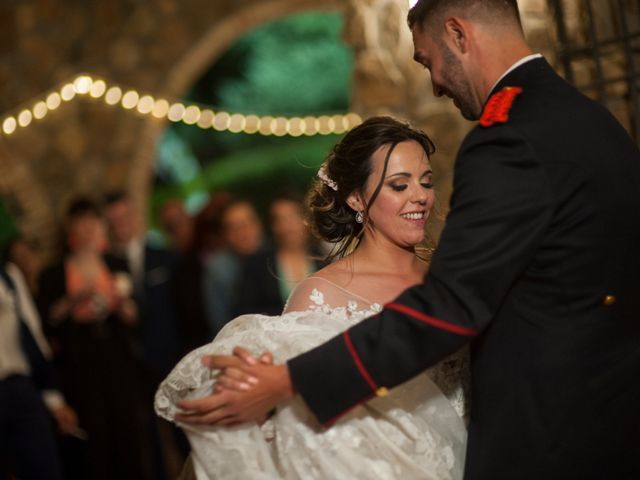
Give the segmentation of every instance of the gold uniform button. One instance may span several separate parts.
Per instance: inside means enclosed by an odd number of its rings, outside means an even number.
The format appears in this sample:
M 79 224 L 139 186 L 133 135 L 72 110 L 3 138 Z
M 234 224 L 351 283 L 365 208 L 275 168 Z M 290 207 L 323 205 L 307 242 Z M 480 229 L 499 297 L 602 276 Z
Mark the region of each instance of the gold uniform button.
M 389 390 L 385 387 L 379 387 L 376 392 L 376 396 L 381 397 L 387 396 L 389 394 Z
M 602 302 L 604 306 L 609 306 L 613 305 L 616 301 L 616 297 L 612 295 L 606 295 L 603 300 L 603 302 Z

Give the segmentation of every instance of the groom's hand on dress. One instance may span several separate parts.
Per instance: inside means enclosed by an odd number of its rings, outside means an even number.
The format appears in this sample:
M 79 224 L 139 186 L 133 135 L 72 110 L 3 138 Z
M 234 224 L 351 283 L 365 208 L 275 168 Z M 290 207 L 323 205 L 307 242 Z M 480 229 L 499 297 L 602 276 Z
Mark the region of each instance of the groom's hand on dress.
M 177 421 L 192 424 L 230 425 L 252 421 L 262 421 L 265 417 L 278 403 L 291 397 L 294 393 L 287 366 L 283 365 L 273 365 L 269 363 L 272 359 L 270 354 L 264 354 L 257 360 L 252 357 L 252 361 L 240 356 L 209 356 L 202 362 L 211 368 L 221 370 L 221 377 L 226 377 L 225 384 L 221 387 L 217 387 L 213 394 L 200 399 L 178 402 L 177 406 L 187 412 L 176 416 Z

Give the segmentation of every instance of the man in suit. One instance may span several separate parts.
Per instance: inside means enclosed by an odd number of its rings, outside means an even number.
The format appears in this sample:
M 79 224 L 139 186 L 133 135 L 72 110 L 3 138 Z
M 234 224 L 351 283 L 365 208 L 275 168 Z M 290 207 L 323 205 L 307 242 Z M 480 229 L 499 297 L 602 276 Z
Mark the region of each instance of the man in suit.
M 9 473 L 15 473 L 19 478 L 42 479 L 61 479 L 63 474 L 50 415 L 54 419 L 61 433 L 65 434 L 80 435 L 75 412 L 68 406 L 58 388 L 55 370 L 50 362 L 51 352 L 42 331 L 39 317 L 23 276 L 15 265 L 8 263 L 0 266 L 0 479 Z
M 169 449 L 174 447 L 166 441 L 171 438 L 182 454 L 186 454 L 188 447 L 181 433 L 174 429 L 170 429 L 156 418 L 152 411 L 153 395 L 158 384 L 171 370 L 183 352 L 184 332 L 183 324 L 188 324 L 188 319 L 179 319 L 175 291 L 175 278 L 179 257 L 177 253 L 151 246 L 144 241 L 140 217 L 127 194 L 117 191 L 108 194 L 105 199 L 105 216 L 109 229 L 112 255 L 125 261 L 131 277 L 132 296 L 138 306 L 140 321 L 137 334 L 137 344 L 142 358 L 146 376 L 145 403 L 148 407 L 147 415 L 150 420 L 150 434 L 153 441 L 150 451 L 153 461 L 154 478 L 162 479 L 167 477 L 164 459 Z
M 131 277 L 131 286 L 134 299 L 138 306 L 140 314 L 140 326 L 139 339 L 145 364 L 153 378 L 154 384 L 166 376 L 177 360 L 179 353 L 178 322 L 172 287 L 173 278 L 177 257 L 173 252 L 153 247 L 145 243 L 141 230 L 139 216 L 127 195 L 122 192 L 114 192 L 107 195 L 105 213 L 108 224 L 111 242 L 111 254 L 126 261 Z
M 211 367 L 226 367 L 227 387 L 221 393 L 182 406 L 195 410 L 190 421 L 225 424 L 253 419 L 297 391 L 320 421 L 328 427 L 350 408 L 402 383 L 471 341 L 472 360 L 472 401 L 465 479 L 566 479 L 640 478 L 640 294 L 640 201 L 636 192 L 640 183 L 640 154 L 635 144 L 605 108 L 588 99 L 554 73 L 546 61 L 529 50 L 522 33 L 516 0 L 420 0 L 408 15 L 415 48 L 414 59 L 429 69 L 435 94 L 450 96 L 465 118 L 480 121 L 463 142 L 455 163 L 454 190 L 447 222 L 424 283 L 406 291 L 380 313 L 321 346 L 282 365 L 264 366 L 237 350 L 244 360 L 227 356 L 210 359 Z

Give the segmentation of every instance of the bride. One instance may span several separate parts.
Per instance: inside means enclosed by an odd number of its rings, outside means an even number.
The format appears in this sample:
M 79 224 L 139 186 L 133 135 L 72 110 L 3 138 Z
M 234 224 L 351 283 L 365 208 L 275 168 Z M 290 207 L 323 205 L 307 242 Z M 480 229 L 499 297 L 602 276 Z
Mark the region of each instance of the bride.
M 229 323 L 212 342 L 188 354 L 158 388 L 155 404 L 157 414 L 180 425 L 189 437 L 196 478 L 235 479 L 416 478 L 437 480 L 462 478 L 466 438 L 463 381 L 468 371 L 464 353 L 458 353 L 422 375 L 353 409 L 325 431 L 298 395 L 280 405 L 265 422 L 226 427 L 212 426 L 205 400 L 215 390 L 252 388 L 250 384 L 235 382 L 227 376 L 219 378 L 203 365 L 202 358 L 212 354 L 230 354 L 237 345 L 248 347 L 255 356 L 268 350 L 278 364 L 318 345 L 377 311 L 407 288 L 422 281 L 428 265 L 416 249 L 425 239 L 424 227 L 435 200 L 429 156 L 435 149 L 425 134 L 388 117 L 374 117 L 349 132 L 327 157 L 307 198 L 311 226 L 317 236 L 338 246 L 334 256 L 338 259 L 301 283 L 293 292 L 282 316 L 244 315 Z

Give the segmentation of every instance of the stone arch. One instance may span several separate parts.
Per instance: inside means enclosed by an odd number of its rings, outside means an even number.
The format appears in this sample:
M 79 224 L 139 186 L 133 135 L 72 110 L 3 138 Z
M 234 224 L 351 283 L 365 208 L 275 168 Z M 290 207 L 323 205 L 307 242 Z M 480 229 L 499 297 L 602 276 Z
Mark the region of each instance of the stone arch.
M 306 11 L 335 11 L 344 12 L 345 2 L 338 0 L 329 0 L 319 3 L 313 0 L 269 0 L 267 1 L 254 2 L 213 24 L 173 66 L 168 74 L 160 92 L 170 98 L 181 98 L 184 93 L 206 70 L 219 57 L 241 36 L 264 23 L 289 15 Z M 155 155 L 156 141 L 167 123 L 149 119 L 143 127 L 129 178 L 128 188 L 141 211 L 145 211 Z
M 45 215 L 36 213 L 49 211 L 50 200 L 43 185 L 35 179 L 30 167 L 21 157 L 13 154 L 6 141 L 2 140 L 0 144 L 0 170 L 4 173 L 0 177 L 0 193 L 4 201 L 8 201 L 10 209 L 16 216 L 15 220 L 18 222 L 20 235 L 24 235 L 28 239 L 38 239 L 41 247 L 48 253 L 56 248 L 57 230 L 54 223 Z

